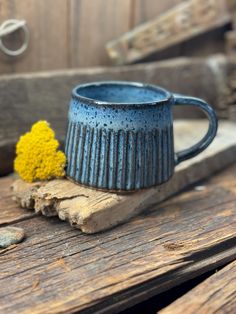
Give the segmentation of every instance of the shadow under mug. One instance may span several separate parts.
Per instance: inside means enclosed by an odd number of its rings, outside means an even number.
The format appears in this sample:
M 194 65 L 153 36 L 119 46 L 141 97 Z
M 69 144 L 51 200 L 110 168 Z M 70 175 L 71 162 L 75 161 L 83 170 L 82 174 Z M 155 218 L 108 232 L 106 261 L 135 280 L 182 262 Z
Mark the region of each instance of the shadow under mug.
M 69 178 L 81 184 L 107 190 L 134 190 L 159 185 L 167 181 L 173 174 L 175 165 L 200 153 L 213 141 L 217 131 L 217 118 L 214 111 L 207 103 L 200 99 L 171 93 L 164 89 L 156 86 L 133 82 L 108 81 L 79 85 L 73 89 L 68 116 L 69 121 L 67 133 L 65 150 L 67 159 L 67 166 L 66 173 Z M 193 105 L 204 111 L 209 121 L 209 128 L 203 139 L 188 149 L 174 153 L 172 105 Z

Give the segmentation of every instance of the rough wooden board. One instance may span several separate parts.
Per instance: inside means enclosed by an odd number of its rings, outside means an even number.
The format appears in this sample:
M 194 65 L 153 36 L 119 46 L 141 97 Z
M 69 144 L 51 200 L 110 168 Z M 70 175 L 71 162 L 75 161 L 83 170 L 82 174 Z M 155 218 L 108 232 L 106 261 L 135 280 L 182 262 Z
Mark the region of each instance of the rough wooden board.
M 0 50 L 0 73 L 26 72 L 79 67 L 109 64 L 110 60 L 104 47 L 106 42 L 114 38 L 131 29 L 136 25 L 149 20 L 159 15 L 183 0 L 167 0 L 163 1 L 143 0 L 96 0 L 92 1 L 84 0 L 26 0 L 22 1 L 8 0 L 0 0 L 0 21 L 2 22 L 10 18 L 25 19 L 29 25 L 30 35 L 29 47 L 25 53 L 18 57 L 14 58 L 5 56 Z M 167 57 L 177 57 L 177 55 L 186 55 L 190 56 L 193 51 L 205 52 L 206 46 L 212 46 L 211 53 L 220 51 L 215 43 L 215 38 L 209 38 L 208 42 L 205 38 L 200 44 L 193 44 L 194 48 L 190 51 L 184 47 L 171 49 L 171 54 L 158 56 L 163 59 Z M 11 35 L 7 40 L 7 47 L 18 47 L 21 42 L 19 34 Z
M 122 194 L 103 192 L 77 185 L 65 179 L 59 180 L 53 180 L 43 184 L 39 189 L 27 192 L 33 186 L 18 179 L 12 186 L 19 204 L 23 207 L 27 207 L 28 202 L 32 208 L 32 201 L 29 203 L 29 198 L 35 201 L 34 207 L 36 212 L 40 212 L 47 216 L 58 215 L 61 220 L 68 220 L 71 225 L 81 229 L 84 233 L 95 233 L 110 228 L 126 221 L 131 217 L 138 215 L 139 213 L 156 204 L 191 184 L 203 179 L 209 176 L 235 161 L 236 149 L 236 126 L 228 122 L 221 122 L 217 137 L 211 146 L 201 154 L 193 159 L 187 161 L 177 167 L 176 172 L 170 181 L 160 186 L 131 193 Z M 207 127 L 207 122 L 203 120 L 199 121 L 178 121 L 175 125 L 175 135 L 176 151 L 188 147 L 197 142 Z
M 236 238 L 236 184 L 235 179 L 236 165 L 206 182 L 201 183 L 202 189 L 192 189 L 158 206 L 153 206 L 143 215 L 113 230 L 98 235 L 85 235 L 55 218 L 46 219 L 41 216 L 14 224 L 25 229 L 27 238 L 24 242 L 7 251 L 0 252 L 0 278 L 1 282 L 0 293 L 0 309 L 4 314 L 75 313 L 116 313 L 152 296 L 167 290 L 201 274 L 225 264 L 236 258 L 235 242 Z M 0 188 L 0 207 L 5 195 Z M 0 179 L 1 186 L 4 179 Z
M 132 28 L 140 24 L 151 20 L 164 13 L 178 4 L 181 3 L 181 0 L 174 0 L 158 1 L 158 2 L 151 0 L 144 0 L 146 1 L 140 0 L 134 0 L 133 3 L 133 20 L 131 20 L 131 24 Z
M 140 25 L 129 32 L 124 34 L 120 38 L 113 40 L 106 45 L 108 53 L 112 60 L 117 64 L 128 64 L 141 59 L 153 53 L 178 44 L 193 37 L 228 23 L 231 21 L 230 11 L 225 0 L 189 0 L 191 1 L 186 1 L 174 7 L 165 13 L 157 17 L 151 21 Z
M 34 122 L 41 119 L 45 119 L 49 121 L 54 129 L 58 138 L 63 141 L 66 133 L 68 107 L 72 88 L 78 84 L 92 81 L 115 80 L 141 81 L 160 85 L 174 92 L 196 96 L 204 99 L 217 109 L 222 107 L 225 108 L 225 91 L 227 79 L 228 60 L 223 56 L 215 56 L 205 59 L 198 59 L 185 58 L 160 62 L 112 68 L 103 68 L 68 70 L 62 71 L 32 74 L 10 75 L 1 76 L 0 81 L 0 98 L 1 108 L 3 113 L 0 117 L 0 175 L 6 174 L 12 171 L 12 163 L 14 156 L 14 146 L 20 135 L 28 130 Z M 187 108 L 178 107 L 175 112 L 177 118 L 197 118 L 202 116 L 200 110 L 195 110 L 191 107 Z
M 190 314 L 201 313 L 206 313 L 210 314 L 217 313 L 235 313 L 236 311 L 236 260 L 215 274 L 210 277 L 193 289 L 167 307 L 163 310 L 158 313 L 163 314 L 173 314 L 171 313 L 179 314 L 186 313 Z
M 130 29 L 131 0 L 103 0 L 89 1 L 85 0 L 81 1 L 75 0 L 70 0 L 70 18 L 69 16 L 70 26 L 69 30 L 70 34 L 70 49 L 71 67 L 84 67 L 89 66 L 89 67 L 107 64 L 109 64 L 110 60 L 104 47 L 107 42 L 108 41 L 122 34 Z
M 67 8 L 68 6 L 68 1 L 60 0 L 56 1 L 56 10 L 55 8 L 55 0 L 46 0 L 36 1 L 32 0 L 16 1 L 10 1 L 0 0 L 1 11 L 0 16 L 1 23 L 8 19 L 22 19 L 26 20 L 30 34 L 30 39 L 28 48 L 22 55 L 15 57 L 7 56 L 0 52 L 0 74 L 5 73 L 41 71 L 46 69 L 49 70 L 68 67 L 69 52 L 68 35 L 68 25 L 69 17 Z M 13 34 L 7 38 L 7 47 L 14 49 L 19 48 L 22 43 L 19 34 Z
M 203 57 L 204 56 L 208 57 L 208 56 L 216 53 L 225 52 L 225 42 L 224 38 L 226 30 L 228 30 L 229 26 L 221 26 L 223 27 L 216 28 L 206 33 L 199 35 L 181 43 L 154 53 L 144 59 L 145 61 L 158 60 L 163 60 L 182 56 L 195 57 L 199 56 Z M 181 0 L 168 0 L 162 1 L 144 0 L 133 0 L 133 6 L 131 24 L 131 29 L 140 24 L 151 20 L 155 18 L 183 1 Z M 229 10 L 232 12 L 232 9 Z

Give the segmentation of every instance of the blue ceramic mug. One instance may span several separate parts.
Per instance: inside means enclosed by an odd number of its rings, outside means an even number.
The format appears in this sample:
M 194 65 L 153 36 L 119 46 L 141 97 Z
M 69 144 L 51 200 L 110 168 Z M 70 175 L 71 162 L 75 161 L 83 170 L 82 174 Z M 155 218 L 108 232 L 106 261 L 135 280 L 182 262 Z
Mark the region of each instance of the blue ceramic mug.
M 168 180 L 173 174 L 175 165 L 200 153 L 213 141 L 217 131 L 217 119 L 214 111 L 206 102 L 197 98 L 172 94 L 164 89 L 153 85 L 131 82 L 110 81 L 85 84 L 74 87 L 68 116 L 69 120 L 65 150 L 68 162 L 66 172 L 68 177 L 81 184 L 107 190 L 135 190 L 162 184 Z M 202 140 L 188 149 L 174 153 L 172 107 L 175 105 L 191 105 L 196 106 L 205 112 L 209 120 L 209 129 Z

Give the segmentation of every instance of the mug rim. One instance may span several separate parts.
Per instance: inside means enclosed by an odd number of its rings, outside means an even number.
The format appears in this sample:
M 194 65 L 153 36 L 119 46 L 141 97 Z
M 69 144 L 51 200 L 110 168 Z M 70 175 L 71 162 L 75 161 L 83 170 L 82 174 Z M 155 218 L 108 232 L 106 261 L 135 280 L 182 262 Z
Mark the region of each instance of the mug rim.
M 121 106 L 130 107 L 139 107 L 154 106 L 166 103 L 167 102 L 172 98 L 172 94 L 168 91 L 162 87 L 151 84 L 138 82 L 128 81 L 116 81 L 110 80 L 112 81 L 101 81 L 82 84 L 80 84 L 73 88 L 72 93 L 72 98 L 74 98 L 82 102 L 83 103 L 96 105 L 101 106 L 118 106 L 123 107 Z M 136 87 L 144 89 L 148 89 L 153 91 L 160 92 L 164 93 L 164 98 L 156 101 L 149 101 L 136 103 L 126 102 L 111 102 L 103 101 L 83 96 L 79 94 L 78 90 L 84 88 L 94 86 L 98 87 L 99 86 L 103 86 L 106 85 L 118 85 Z

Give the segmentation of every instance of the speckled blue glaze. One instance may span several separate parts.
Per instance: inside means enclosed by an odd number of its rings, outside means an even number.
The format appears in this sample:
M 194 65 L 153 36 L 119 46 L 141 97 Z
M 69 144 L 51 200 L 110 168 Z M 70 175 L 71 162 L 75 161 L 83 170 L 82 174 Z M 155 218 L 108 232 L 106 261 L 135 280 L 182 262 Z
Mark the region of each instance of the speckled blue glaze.
M 214 111 L 204 101 L 191 97 L 186 97 L 179 95 L 174 95 L 159 87 L 140 83 L 124 82 L 112 82 L 105 82 L 86 84 L 78 86 L 73 90 L 68 117 L 69 119 L 65 150 L 67 158 L 67 176 L 79 183 L 101 189 L 116 190 L 134 190 L 158 185 L 168 180 L 172 176 L 175 164 L 194 156 L 207 147 L 215 136 L 217 128 L 217 121 Z M 174 155 L 172 107 L 175 104 L 194 104 L 206 112 L 210 122 L 208 133 L 200 142 L 189 149 Z

